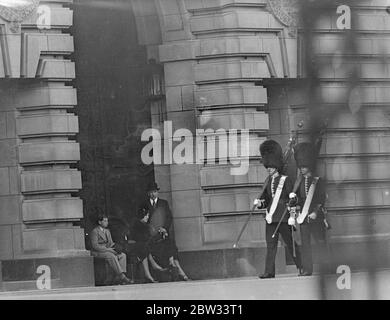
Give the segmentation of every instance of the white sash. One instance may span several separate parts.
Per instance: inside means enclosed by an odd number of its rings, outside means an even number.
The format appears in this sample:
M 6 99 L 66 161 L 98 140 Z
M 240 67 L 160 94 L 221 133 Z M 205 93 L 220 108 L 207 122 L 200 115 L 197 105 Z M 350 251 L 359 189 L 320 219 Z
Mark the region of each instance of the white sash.
M 316 187 L 319 177 L 314 177 L 311 186 L 310 186 L 306 200 L 302 210 L 297 219 L 298 224 L 302 224 L 304 221 L 309 212 L 309 210 L 312 200 Z
M 286 180 L 287 176 L 284 176 L 282 175 L 279 181 L 279 183 L 270 209 L 270 212 L 267 211 L 266 216 L 266 220 L 268 224 L 271 224 L 272 222 L 272 217 L 276 209 L 281 195 L 285 180 Z

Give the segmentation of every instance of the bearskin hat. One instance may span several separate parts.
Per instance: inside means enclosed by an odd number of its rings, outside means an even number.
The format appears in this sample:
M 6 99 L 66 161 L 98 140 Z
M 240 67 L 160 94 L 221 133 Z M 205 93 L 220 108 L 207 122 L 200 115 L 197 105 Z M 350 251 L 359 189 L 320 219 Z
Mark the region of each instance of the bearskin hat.
M 276 168 L 280 171 L 283 167 L 283 152 L 281 147 L 278 142 L 277 142 L 273 140 L 267 140 L 261 144 L 260 147 L 260 151 L 262 158 L 263 165 L 267 168 L 270 167 Z
M 294 157 L 298 168 L 305 167 L 306 167 L 312 170 L 314 169 L 316 161 L 316 152 L 314 147 L 312 143 L 306 142 L 305 142 L 297 144 L 294 148 Z

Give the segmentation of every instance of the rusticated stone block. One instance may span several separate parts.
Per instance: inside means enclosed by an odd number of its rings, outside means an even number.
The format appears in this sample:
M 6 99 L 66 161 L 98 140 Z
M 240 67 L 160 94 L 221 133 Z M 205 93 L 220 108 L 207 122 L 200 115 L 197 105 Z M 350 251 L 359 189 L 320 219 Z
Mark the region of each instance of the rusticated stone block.
M 15 121 L 15 112 L 10 111 L 12 112 L 0 112 L 0 139 L 15 138 L 16 138 Z
M 1 196 L 0 199 L 0 213 L 1 211 L 0 220 L 0 225 L 8 225 L 15 224 L 21 222 L 20 215 L 20 209 L 21 197 L 17 195 L 13 196 Z
M 200 190 L 199 177 L 199 170 L 200 166 L 196 164 L 186 164 L 180 165 L 174 164 L 170 166 L 171 188 L 172 192 L 174 191 L 195 190 Z M 197 198 L 199 202 L 199 200 L 195 192 L 192 197 Z
M 25 223 L 38 222 L 42 220 L 46 221 L 55 220 L 64 220 L 68 221 L 74 219 L 81 219 L 83 216 L 83 211 L 82 200 L 77 198 L 65 198 L 67 199 L 25 200 L 23 203 L 23 220 Z
M 235 86 L 229 87 L 223 86 L 213 89 L 199 89 L 195 91 L 195 98 L 197 107 L 229 106 L 242 105 L 263 105 L 267 103 L 267 91 L 264 87 Z
M 195 105 L 194 98 L 194 87 L 196 86 L 190 85 L 185 86 L 180 86 L 166 87 L 166 93 L 167 111 L 169 112 L 187 110 L 193 110 Z
M 212 111 L 208 110 L 203 112 L 199 117 L 199 128 L 204 129 L 208 129 L 210 128 L 216 130 L 220 129 L 220 128 L 228 130 L 232 129 L 239 130 L 245 129 L 252 130 L 260 130 L 265 131 L 269 129 L 269 119 L 267 114 L 263 112 L 251 111 L 243 109 L 234 109 L 228 110 L 214 110 Z
M 17 142 L 16 139 L 7 139 L 3 140 L 0 140 L 0 167 L 12 166 L 16 166 L 17 164 L 16 151 L 16 146 Z
M 174 224 L 175 240 L 178 247 L 179 251 L 201 249 L 203 244 L 202 237 L 202 225 L 203 218 L 199 217 L 193 217 L 189 218 L 174 218 Z
M 239 6 L 239 5 L 243 4 L 246 6 L 251 5 L 255 7 L 256 6 L 264 6 L 268 3 L 267 2 L 266 0 L 185 0 L 185 5 L 187 10 L 192 11 L 202 9 L 219 8 L 224 7 L 230 5 L 235 5 Z
M 264 51 L 262 39 L 258 37 L 250 37 L 246 36 L 244 37 L 227 38 L 219 39 L 205 39 L 200 42 L 200 56 L 228 55 L 231 54 L 258 54 L 256 55 L 268 53 Z
M 27 136 L 46 135 L 48 136 L 61 134 L 72 135 L 78 133 L 78 117 L 70 114 L 64 115 L 52 115 L 28 116 L 21 117 L 17 119 L 17 132 L 19 136 Z
M 250 191 L 245 192 L 238 190 L 234 190 L 230 192 L 222 193 L 207 195 L 203 195 L 201 199 L 202 203 L 202 214 L 234 213 L 240 212 L 250 211 L 254 199 L 258 196 L 259 192 L 259 188 L 251 188 Z
M 365 214 L 348 213 L 344 213 L 340 215 L 332 215 L 330 219 L 332 227 L 332 237 L 337 237 L 341 238 L 346 236 L 353 237 L 366 236 L 370 234 L 389 234 L 390 221 L 386 214 L 375 213 Z
M 320 162 L 319 167 L 320 167 L 319 174 L 326 177 L 327 181 L 349 181 L 353 180 L 357 181 L 374 180 L 390 179 L 390 172 L 388 169 L 390 166 L 390 161 L 382 159 L 370 158 L 366 160 L 361 159 L 355 160 L 345 158 L 337 159 L 328 158 Z
M 70 35 L 64 34 L 52 34 L 54 35 L 24 33 L 22 36 L 23 45 L 22 50 L 22 55 L 21 76 L 31 78 L 35 78 L 37 72 L 37 68 L 39 64 L 40 57 L 42 52 L 51 52 L 54 54 L 62 53 L 60 54 L 69 54 L 73 52 L 74 48 L 73 43 L 73 39 Z
M 388 195 L 389 191 L 385 188 L 379 187 L 372 187 L 360 188 L 356 186 L 348 186 L 350 187 L 344 185 L 339 187 L 334 185 L 328 187 L 329 203 L 329 208 L 336 207 L 353 208 L 357 206 L 381 206 L 390 204 L 390 196 Z
M 73 62 L 64 60 L 56 60 L 42 59 L 41 64 L 38 68 L 36 76 L 41 78 L 62 79 L 75 79 L 75 65 Z
M 260 30 L 258 29 L 282 28 L 282 25 L 269 13 L 259 11 L 255 12 L 247 10 L 249 11 L 236 11 L 219 14 L 212 14 L 205 16 L 193 16 L 190 21 L 191 31 L 195 34 L 204 32 L 217 31 L 225 29 L 251 29 Z
M 84 250 L 84 241 L 76 240 L 77 238 L 84 239 L 84 234 L 83 229 L 72 227 L 67 227 L 65 228 L 52 228 L 40 229 L 28 229 L 24 230 L 22 235 L 23 241 L 23 245 L 24 253 L 32 253 L 36 252 L 43 251 L 79 250 Z
M 12 259 L 13 255 L 12 250 L 12 241 L 13 243 L 11 226 L 0 226 L 0 260 Z
M 195 57 L 199 55 L 199 40 L 189 40 L 189 41 L 164 44 L 159 46 L 159 56 L 161 62 L 168 62 L 186 60 L 191 60 L 195 59 Z
M 237 147 L 229 152 L 229 139 L 231 139 L 226 131 L 222 129 L 223 130 L 216 133 L 212 129 L 213 133 L 211 134 L 205 130 L 204 140 L 197 139 L 197 150 L 204 150 L 204 156 L 202 159 L 199 154 L 199 160 L 204 159 L 209 164 L 213 164 L 219 159 L 220 163 L 223 164 L 229 161 L 240 161 L 236 159 L 236 155 L 239 157 L 243 157 L 247 160 L 252 157 L 259 157 L 260 155 L 259 149 L 260 145 L 266 138 L 260 138 L 255 135 L 249 135 L 249 145 L 243 144 L 243 146 L 240 137 L 237 142 Z
M 214 219 L 204 224 L 204 240 L 205 244 L 218 243 L 224 242 L 233 244 L 242 227 L 243 223 L 242 222 L 238 223 L 235 218 L 231 218 L 230 220 L 222 219 L 218 221 L 215 217 Z M 254 243 L 258 246 L 265 247 L 265 222 L 262 218 L 261 220 L 254 218 L 251 222 L 246 229 L 242 239 L 241 238 L 241 243 L 250 240 L 250 242 Z
M 76 89 L 69 87 L 55 87 L 51 88 L 45 87 L 41 87 L 29 89 L 27 88 L 23 90 L 18 90 L 15 95 L 15 106 L 20 109 L 25 108 L 50 107 L 55 107 L 59 106 L 64 107 L 74 107 L 77 103 Z
M 199 189 L 193 189 L 195 190 L 172 191 L 172 212 L 175 219 L 180 218 L 199 217 L 200 209 L 200 193 Z
M 73 23 L 73 11 L 68 8 L 49 6 L 51 15 L 50 20 L 51 23 L 50 26 L 52 29 L 67 28 L 71 27 Z M 39 13 L 35 12 L 30 15 L 23 21 L 22 26 L 25 27 L 29 26 L 37 28 L 37 22 L 39 22 Z
M 192 61 L 181 61 L 177 62 L 173 62 L 164 64 L 165 77 L 165 81 L 167 86 L 176 86 L 189 85 L 193 85 L 195 80 L 194 75 L 194 69 L 195 63 Z
M 80 160 L 80 148 L 78 143 L 72 142 L 53 142 L 49 143 L 26 143 L 19 145 L 19 161 L 21 164 L 34 163 L 57 162 L 74 162 Z
M 243 175 L 231 175 L 231 166 L 217 166 L 203 167 L 200 172 L 200 176 L 201 184 L 202 188 L 207 189 L 212 189 L 220 187 L 230 187 L 246 185 L 258 184 L 263 183 L 267 175 L 266 171 L 262 164 L 257 163 L 257 164 L 251 162 L 247 174 Z
M 14 195 L 18 193 L 19 192 L 18 181 L 18 175 L 19 177 L 18 168 L 16 167 L 6 167 L 4 168 L 0 168 L 0 195 Z
M 57 192 L 65 190 L 73 190 L 75 191 L 81 189 L 81 175 L 79 171 L 70 169 L 68 170 L 58 170 L 36 171 L 26 171 L 21 174 L 22 188 L 22 193 L 32 193 L 53 192 Z
M 210 63 L 204 64 L 200 64 L 195 67 L 195 81 L 199 83 L 216 82 L 223 82 L 227 80 L 257 80 L 265 78 L 270 78 L 270 74 L 269 70 L 265 61 L 247 62 L 239 61 L 241 62 Z

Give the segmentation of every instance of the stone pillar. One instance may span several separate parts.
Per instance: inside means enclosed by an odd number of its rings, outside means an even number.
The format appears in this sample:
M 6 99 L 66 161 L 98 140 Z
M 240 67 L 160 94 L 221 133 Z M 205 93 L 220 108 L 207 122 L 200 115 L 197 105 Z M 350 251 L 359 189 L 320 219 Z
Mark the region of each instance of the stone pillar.
M 70 55 L 74 50 L 72 37 L 69 33 L 69 29 L 72 25 L 72 11 L 65 7 L 72 1 L 41 1 L 31 0 L 29 5 L 12 8 L 0 7 L 0 37 L 1 41 L 0 62 L 0 117 L 1 124 L 0 139 L 0 170 L 1 174 L 0 197 L 0 256 L 4 281 L 17 281 L 21 279 L 33 282 L 37 277 L 37 268 L 41 265 L 48 265 L 52 277 L 58 287 L 93 285 L 93 270 L 91 258 L 85 249 L 84 232 L 77 224 L 83 216 L 82 201 L 75 195 L 82 188 L 80 172 L 75 168 L 80 157 L 79 145 L 75 140 L 78 129 L 78 118 L 72 111 L 77 102 L 76 90 L 72 86 L 71 82 L 75 77 L 74 63 L 70 59 Z
M 217 142 L 222 136 L 218 130 L 248 129 L 250 138 L 249 147 L 250 164 L 247 174 L 232 176 L 231 169 L 235 166 L 222 154 L 228 150 L 222 148 L 215 156 L 215 163 L 176 164 L 170 163 L 155 167 L 156 179 L 162 186 L 165 196 L 170 199 L 174 217 L 176 241 L 181 251 L 189 251 L 191 256 L 195 257 L 195 251 L 230 249 L 251 208 L 251 203 L 260 191 L 262 182 L 265 178 L 265 171 L 259 160 L 259 146 L 265 139 L 270 128 L 268 115 L 266 111 L 267 91 L 263 84 L 263 79 L 296 77 L 297 42 L 289 27 L 289 21 L 283 23 L 277 19 L 265 0 L 239 1 L 228 0 L 212 1 L 183 0 L 179 1 L 157 1 L 134 1 L 139 38 L 148 47 L 149 57 L 164 65 L 166 102 L 162 113 L 155 108 L 153 126 L 163 132 L 163 121 L 173 121 L 172 135 L 177 129 L 186 129 L 185 135 L 195 138 L 197 130 L 212 130 Z M 219 270 L 225 275 L 245 274 L 253 274 L 260 271 L 262 261 L 256 258 L 243 268 L 233 270 L 241 251 L 231 253 L 221 251 L 211 255 L 216 262 L 225 265 Z M 257 216 L 252 221 L 243 236 L 241 243 L 243 247 L 261 250 L 260 256 L 264 258 L 265 240 L 263 219 Z M 155 30 L 156 17 L 160 21 L 161 39 L 150 30 Z M 278 267 L 284 269 L 284 250 L 279 250 Z M 181 142 L 173 142 L 173 149 Z M 244 261 L 250 255 L 246 251 Z M 162 139 L 170 138 L 166 134 Z M 201 270 L 206 273 L 211 270 Z M 197 146 L 194 142 L 194 151 Z M 208 276 L 221 276 L 216 274 Z

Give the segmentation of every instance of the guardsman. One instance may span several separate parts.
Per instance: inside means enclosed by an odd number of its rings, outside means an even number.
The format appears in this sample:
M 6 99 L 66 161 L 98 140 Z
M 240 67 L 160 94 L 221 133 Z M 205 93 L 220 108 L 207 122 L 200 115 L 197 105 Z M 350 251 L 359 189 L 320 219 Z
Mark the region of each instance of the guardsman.
M 297 187 L 296 194 L 291 194 L 290 198 L 297 198 L 296 214 L 295 221 L 300 225 L 301 241 L 301 249 L 303 269 L 301 276 L 308 276 L 312 275 L 313 267 L 311 241 L 311 236 L 319 244 L 325 242 L 325 235 L 327 224 L 324 214 L 324 206 L 326 199 L 326 194 L 325 183 L 322 178 L 315 176 L 314 172 L 317 154 L 313 145 L 308 142 L 298 143 L 294 148 L 294 156 L 297 166 L 300 171 L 300 175 L 298 175 L 296 183 Z M 294 217 L 289 218 L 294 220 Z
M 292 181 L 288 176 L 282 175 L 283 161 L 283 154 L 281 146 L 275 140 L 268 140 L 261 144 L 260 148 L 263 164 L 267 170 L 269 175 L 264 184 L 264 191 L 259 199 L 255 199 L 254 204 L 258 209 L 266 208 L 266 239 L 267 249 L 265 269 L 265 273 L 259 276 L 262 279 L 275 277 L 275 263 L 279 234 L 280 233 L 286 245 L 288 250 L 294 258 L 294 261 L 298 269 L 301 270 L 301 262 L 299 249 L 294 250 L 294 244 L 292 236 L 291 228 L 288 223 L 289 214 L 282 215 L 286 212 L 286 207 L 289 200 L 289 195 L 293 189 Z

